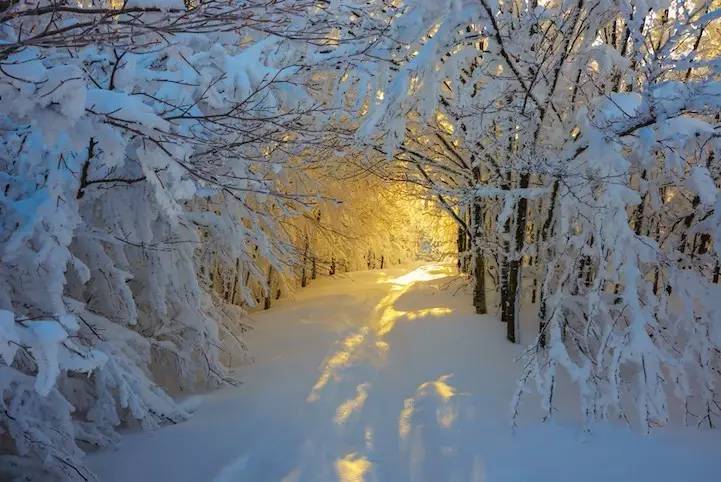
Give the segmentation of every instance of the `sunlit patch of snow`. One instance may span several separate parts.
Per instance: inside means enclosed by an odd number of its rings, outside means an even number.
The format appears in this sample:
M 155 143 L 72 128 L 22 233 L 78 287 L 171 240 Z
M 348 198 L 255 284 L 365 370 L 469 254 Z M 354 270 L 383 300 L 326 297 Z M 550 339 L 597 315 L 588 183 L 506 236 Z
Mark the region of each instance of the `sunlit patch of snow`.
M 473 470 L 466 454 L 462 453 L 462 446 L 458 443 L 456 425 L 459 415 L 459 407 L 457 401 L 457 390 L 448 382 L 452 375 L 448 374 L 419 385 L 412 397 L 405 400 L 399 418 L 399 435 L 401 452 L 407 460 L 407 474 L 410 482 L 434 482 L 438 480 L 459 481 L 478 480 L 471 478 Z
M 347 365 L 351 359 L 354 352 L 366 338 L 368 331 L 368 327 L 364 327 L 358 332 L 350 335 L 341 342 L 341 348 L 328 358 L 324 365 L 319 378 L 307 398 L 307 402 L 313 402 L 318 400 L 319 394 L 331 379 L 331 377 L 337 376 L 339 369 Z
M 335 464 L 336 471 L 339 478 L 339 482 L 367 482 L 366 476 L 373 465 L 365 458 L 354 453 L 350 453 L 341 459 L 337 460 Z
M 435 380 L 423 383 L 418 388 L 414 397 L 406 399 L 402 410 L 399 417 L 399 437 L 403 440 L 407 438 L 411 431 L 413 419 L 415 414 L 415 407 L 418 401 L 431 400 L 432 405 L 436 405 L 435 416 L 438 426 L 447 429 L 452 427 L 457 417 L 457 410 L 450 402 L 456 393 L 455 388 L 447 383 L 452 374 L 447 374 Z
M 413 405 L 414 399 L 410 398 L 405 400 L 404 399 L 403 408 L 400 413 L 399 420 L 399 436 L 401 440 L 405 440 L 408 436 L 410 432 L 411 428 L 411 418 L 413 414 Z
M 452 269 L 448 265 L 436 264 L 430 264 L 415 269 L 403 275 L 390 280 L 391 287 L 387 295 L 381 299 L 374 309 L 371 323 L 346 337 L 339 345 L 338 350 L 328 357 L 322 367 L 321 373 L 306 400 L 310 403 L 318 400 L 322 391 L 332 379 L 339 380 L 341 371 L 366 356 L 373 356 L 377 361 L 382 360 L 391 347 L 384 339 L 394 328 L 398 321 L 404 319 L 411 321 L 430 316 L 440 317 L 451 314 L 452 309 L 444 307 L 427 308 L 409 311 L 396 310 L 395 305 L 399 298 L 411 289 L 415 283 L 429 281 L 447 277 Z
M 333 421 L 338 425 L 343 425 L 352 414 L 361 410 L 368 396 L 369 383 L 364 383 L 356 387 L 356 394 L 354 398 L 347 400 L 340 405 L 337 410 Z
M 410 272 L 389 281 L 397 285 L 407 286 L 417 282 L 428 281 L 446 277 L 450 274 L 448 270 L 439 265 L 431 265 L 427 266 L 422 266 Z
M 435 307 L 437 308 L 420 309 L 415 311 L 405 312 L 405 317 L 409 320 L 414 320 L 419 318 L 431 316 L 438 317 L 450 314 L 452 310 L 448 308 Z

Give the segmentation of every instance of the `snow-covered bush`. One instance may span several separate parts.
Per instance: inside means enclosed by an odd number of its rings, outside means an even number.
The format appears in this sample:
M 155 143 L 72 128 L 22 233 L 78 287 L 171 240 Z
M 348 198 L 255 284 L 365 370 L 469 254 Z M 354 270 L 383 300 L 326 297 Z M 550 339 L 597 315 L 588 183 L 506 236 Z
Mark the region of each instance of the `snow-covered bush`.
M 287 183 L 286 169 L 302 170 L 302 163 L 290 164 L 307 140 L 320 134 L 305 130 L 309 120 L 322 121 L 317 104 L 309 95 L 304 58 L 314 46 L 307 40 L 325 37 L 329 25 L 314 26 L 312 5 L 291 1 L 270 5 L 243 0 L 227 2 L 35 2 L 15 2 L 3 6 L 0 54 L 0 376 L 0 479 L 22 474 L 39 461 L 46 477 L 85 481 L 93 477 L 82 465 L 80 447 L 101 446 L 113 440 L 118 424 L 152 427 L 186 417 L 167 394 L 230 381 L 220 353 L 241 346 L 243 325 L 231 317 L 214 287 L 213 266 L 249 264 L 248 277 L 266 283 L 258 260 L 279 266 L 292 255 L 288 238 L 278 221 L 305 213 L 304 192 Z

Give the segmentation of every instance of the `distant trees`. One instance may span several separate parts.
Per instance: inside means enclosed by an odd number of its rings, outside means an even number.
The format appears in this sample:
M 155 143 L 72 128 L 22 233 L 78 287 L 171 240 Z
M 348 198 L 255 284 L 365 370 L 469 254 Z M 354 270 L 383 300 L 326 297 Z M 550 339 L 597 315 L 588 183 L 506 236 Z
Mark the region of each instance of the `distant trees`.
M 419 252 L 430 252 L 437 257 L 450 256 L 452 241 L 447 235 L 452 225 L 432 204 L 428 205 L 417 199 L 418 191 L 395 181 L 381 180 L 374 176 L 357 172 L 355 161 L 345 158 L 330 162 L 334 167 L 322 175 L 322 188 L 325 198 L 319 201 L 316 211 L 306 216 L 289 220 L 286 230 L 293 233 L 294 244 L 301 247 L 302 258 L 307 261 L 296 269 L 302 284 L 304 266 L 308 283 L 313 272 L 328 271 L 340 272 L 367 269 L 381 269 L 414 259 Z

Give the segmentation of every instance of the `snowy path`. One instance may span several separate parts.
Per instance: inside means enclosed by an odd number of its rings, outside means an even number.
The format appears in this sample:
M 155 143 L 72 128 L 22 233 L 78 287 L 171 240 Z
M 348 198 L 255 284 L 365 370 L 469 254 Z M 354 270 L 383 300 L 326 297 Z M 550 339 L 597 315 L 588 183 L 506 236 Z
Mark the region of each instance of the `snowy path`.
M 508 408 L 518 370 L 513 361 L 521 348 L 505 343 L 502 326 L 494 318 L 472 315 L 469 301 L 449 276 L 454 270 L 442 265 L 426 265 L 414 270 L 396 269 L 353 274 L 345 279 L 324 279 L 270 310 L 253 316 L 256 328 L 247 339 L 257 363 L 242 369 L 243 385 L 205 397 L 191 421 L 152 432 L 125 435 L 116 450 L 106 450 L 90 457 L 90 465 L 100 474 L 102 482 L 298 482 L 384 482 L 621 481 L 688 482 L 717 480 L 721 470 L 721 437 L 718 432 L 699 432 L 694 429 L 660 431 L 647 438 L 620 427 L 606 425 L 595 428 L 591 435 L 582 432 L 574 421 L 561 418 L 552 423 L 540 424 L 533 404 L 526 407 L 526 421 L 514 435 L 508 425 Z

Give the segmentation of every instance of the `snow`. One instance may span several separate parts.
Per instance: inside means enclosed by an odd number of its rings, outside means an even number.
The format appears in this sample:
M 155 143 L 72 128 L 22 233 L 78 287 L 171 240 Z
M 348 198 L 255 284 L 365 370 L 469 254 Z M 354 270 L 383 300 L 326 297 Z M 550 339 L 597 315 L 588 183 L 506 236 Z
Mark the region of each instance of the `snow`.
M 93 480 L 82 461 L 83 449 L 113 443 L 119 428 L 154 428 L 198 412 L 197 421 L 160 431 L 207 443 L 200 462 L 180 473 L 209 478 L 420 480 L 501 478 L 505 462 L 537 439 L 506 439 L 509 399 L 524 405 L 519 428 L 555 442 L 538 457 L 559 464 L 552 451 L 576 443 L 563 429 L 616 416 L 645 431 L 680 417 L 703 426 L 718 425 L 721 352 L 720 265 L 721 228 L 720 165 L 721 61 L 711 33 L 720 13 L 686 8 L 685 2 L 550 4 L 458 0 L 401 2 L 280 2 L 132 0 L 123 5 L 145 11 L 108 17 L 104 10 L 49 9 L 46 2 L 12 2 L 3 14 L 0 106 L 0 479 L 31 478 L 23 468 L 31 461 L 43 480 Z M 508 328 L 517 327 L 522 309 L 545 318 L 545 340 L 516 364 L 521 348 L 508 347 L 494 318 L 477 318 L 441 289 L 447 268 L 364 274 L 314 288 L 258 317 L 259 329 L 247 339 L 239 318 L 249 309 L 275 302 L 320 273 L 380 268 L 455 251 L 474 287 L 489 273 L 489 298 L 513 278 L 531 280 L 545 307 L 527 306 L 529 290 L 502 290 Z M 214 395 L 175 402 L 171 396 L 222 387 L 247 341 L 260 363 L 241 372 L 245 386 L 225 393 L 227 407 Z M 644 446 L 623 431 L 599 440 L 600 448 Z M 539 406 L 568 418 L 541 427 L 533 421 Z M 187 454 L 172 441 L 160 446 L 163 464 Z M 224 417 L 212 436 L 204 435 L 208 406 Z M 327 307 L 314 305 L 317 291 L 327 292 Z M 543 403 L 528 403 L 534 389 Z
M 89 89 L 87 94 L 86 107 L 96 112 L 130 123 L 136 123 L 144 125 L 149 129 L 168 130 L 168 123 L 156 115 L 149 106 L 142 102 L 137 96 L 100 89 Z
M 509 407 L 521 369 L 515 361 L 524 347 L 505 342 L 505 328 L 492 316 L 476 316 L 454 268 L 440 263 L 359 273 L 320 280 L 291 299 L 281 300 L 271 310 L 251 315 L 255 328 L 247 337 L 256 362 L 240 370 L 241 385 L 183 402 L 197 411 L 189 421 L 150 432 L 125 434 L 115 450 L 104 450 L 89 456 L 89 464 L 104 482 L 146 480 L 184 482 L 333 481 L 401 482 L 406 481 L 603 481 L 711 481 L 721 470 L 720 433 L 676 426 L 657 430 L 646 436 L 618 424 L 602 423 L 583 431 L 577 400 L 559 372 L 558 412 L 550 422 L 540 423 L 537 400 L 524 401 L 523 413 L 516 430 L 510 427 Z M 535 329 L 529 319 L 525 330 Z
M 15 330 L 15 324 L 14 315 L 12 312 L 5 310 L 0 310 L 0 357 L 4 360 L 7 365 L 11 364 L 16 353 L 19 340 L 19 337 Z
M 708 170 L 702 166 L 694 166 L 691 170 L 688 182 L 690 189 L 698 194 L 701 201 L 704 205 L 713 205 L 716 199 L 717 191 L 715 184 Z
M 30 350 L 35 357 L 38 365 L 38 372 L 35 385 L 37 392 L 44 396 L 48 394 L 52 388 L 60 372 L 60 368 L 58 358 L 59 345 L 67 338 L 67 333 L 57 322 L 50 320 L 39 320 L 30 323 L 30 331 L 34 336 L 34 342 L 31 346 Z

